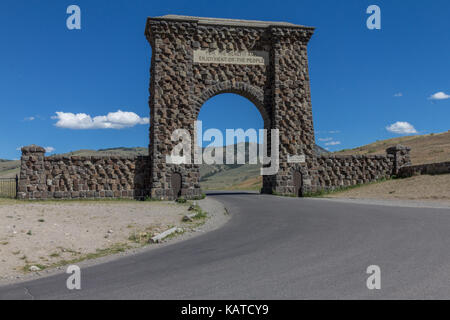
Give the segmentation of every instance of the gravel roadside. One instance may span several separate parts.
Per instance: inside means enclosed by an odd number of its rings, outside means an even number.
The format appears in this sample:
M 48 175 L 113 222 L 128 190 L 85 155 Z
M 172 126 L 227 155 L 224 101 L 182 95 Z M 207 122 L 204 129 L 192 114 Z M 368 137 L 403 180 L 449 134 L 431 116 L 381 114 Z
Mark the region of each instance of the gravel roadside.
M 192 203 L 178 204 L 171 202 L 101 201 L 79 201 L 31 202 L 0 202 L 0 284 L 7 284 L 65 272 L 65 265 L 75 264 L 81 267 L 102 263 L 128 255 L 155 249 L 217 229 L 226 223 L 230 217 L 221 203 L 211 198 L 195 201 L 197 210 L 202 213 L 199 218 L 192 221 L 182 221 L 185 215 L 196 211 L 188 211 Z M 174 227 L 182 228 L 183 232 L 167 238 L 161 243 L 149 244 L 150 237 Z
M 442 203 L 440 204 L 450 203 L 450 174 L 444 174 L 440 175 L 422 175 L 401 179 L 393 179 L 385 181 L 363 185 L 350 189 L 332 193 L 324 196 L 328 198 L 366 199 L 402 201 L 402 203 L 427 202 Z
M 318 201 L 328 201 L 344 203 L 350 203 L 370 205 L 377 205 L 399 207 L 422 208 L 450 209 L 450 201 L 441 201 L 419 200 L 411 200 L 389 199 L 353 198 L 332 198 L 322 197 L 320 198 L 309 198 L 307 199 Z

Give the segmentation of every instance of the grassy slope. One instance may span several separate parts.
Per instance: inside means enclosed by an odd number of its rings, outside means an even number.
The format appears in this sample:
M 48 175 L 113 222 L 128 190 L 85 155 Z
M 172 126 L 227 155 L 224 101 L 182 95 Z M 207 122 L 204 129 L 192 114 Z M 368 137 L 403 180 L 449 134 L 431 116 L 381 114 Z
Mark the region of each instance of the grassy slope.
M 217 173 L 211 176 L 206 178 L 202 178 L 201 183 L 202 188 L 206 190 L 210 190 L 239 189 L 256 189 L 256 190 L 261 188 L 260 177 L 260 165 L 243 165 L 238 167 L 217 172 Z M 251 181 L 255 181 L 255 179 L 258 180 L 254 183 L 251 183 Z
M 406 146 L 411 147 L 411 159 L 413 164 L 423 164 L 428 163 L 450 161 L 450 131 L 443 133 L 402 137 L 379 141 L 358 148 L 336 152 L 336 154 L 383 154 L 388 147 L 398 144 L 406 145 Z
M 6 160 L 2 160 L 1 162 L 0 160 L 0 178 L 10 178 L 14 177 L 19 173 L 20 161 L 16 160 L 10 161 Z

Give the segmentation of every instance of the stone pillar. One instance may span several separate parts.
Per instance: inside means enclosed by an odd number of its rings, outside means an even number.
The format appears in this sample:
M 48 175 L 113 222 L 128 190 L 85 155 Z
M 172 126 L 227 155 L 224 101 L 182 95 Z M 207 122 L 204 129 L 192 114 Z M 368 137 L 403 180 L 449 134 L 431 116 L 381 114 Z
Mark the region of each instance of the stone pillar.
M 21 160 L 18 199 L 39 199 L 46 198 L 46 193 L 47 189 L 44 163 L 45 149 L 39 146 L 33 145 L 32 145 L 21 148 L 22 153 Z
M 397 145 L 386 149 L 386 153 L 393 156 L 393 164 L 392 175 L 396 176 L 402 167 L 411 165 L 410 154 L 410 152 L 411 148 L 401 145 Z
M 189 199 L 201 196 L 201 190 L 199 184 L 199 166 L 192 164 L 181 164 L 167 163 L 166 156 L 170 156 L 178 142 L 172 141 L 171 137 L 175 130 L 187 130 L 193 138 L 194 123 L 196 117 L 190 97 L 194 89 L 192 83 L 194 77 L 192 72 L 193 64 L 193 51 L 196 46 L 196 42 L 192 37 L 200 37 L 196 21 L 180 21 L 176 19 L 164 19 L 156 18 L 147 20 L 146 35 L 152 49 L 150 88 L 150 97 L 149 102 L 150 110 L 150 144 L 149 151 L 150 159 L 149 163 L 150 169 L 149 191 L 151 198 L 173 200 L 177 196 L 173 194 L 172 175 L 180 173 L 182 177 L 182 195 Z
M 272 45 L 272 84 L 273 114 L 272 127 L 279 130 L 280 137 L 279 160 L 279 172 L 272 178 L 271 185 L 272 189 L 270 193 L 285 195 L 296 195 L 294 179 L 296 172 L 301 173 L 303 194 L 311 191 L 311 182 L 315 173 L 313 169 L 316 157 L 314 147 L 315 142 L 313 122 L 307 52 L 307 45 L 313 33 L 313 29 L 283 28 L 274 27 L 270 29 Z M 303 158 L 303 161 L 293 161 L 288 158 Z M 265 184 L 264 193 L 268 189 Z

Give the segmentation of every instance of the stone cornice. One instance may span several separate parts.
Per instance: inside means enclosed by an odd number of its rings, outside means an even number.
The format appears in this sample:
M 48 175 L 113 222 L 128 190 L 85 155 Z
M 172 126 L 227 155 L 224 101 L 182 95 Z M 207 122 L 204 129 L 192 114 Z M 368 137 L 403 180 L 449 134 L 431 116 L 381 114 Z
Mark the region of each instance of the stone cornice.
M 156 17 L 148 17 L 146 25 L 145 34 L 148 41 L 152 44 L 156 34 L 158 34 L 158 29 L 156 26 L 161 24 L 178 25 L 188 33 L 192 32 L 188 26 L 195 27 L 200 26 L 214 28 L 216 27 L 221 28 L 242 28 L 261 29 L 268 30 L 274 37 L 279 39 L 284 38 L 298 38 L 305 42 L 308 42 L 314 32 L 315 28 L 306 26 L 291 24 L 293 23 L 249 20 L 226 19 L 193 17 L 189 16 L 167 15 L 166 16 Z
M 193 22 L 202 25 L 238 27 L 247 27 L 264 28 L 275 27 L 284 28 L 307 29 L 314 30 L 314 27 L 311 27 L 284 22 L 275 22 L 267 21 L 249 20 L 233 19 L 211 18 L 190 16 L 172 15 L 164 15 L 166 16 L 154 17 L 149 17 L 148 20 L 160 21 L 175 22 Z

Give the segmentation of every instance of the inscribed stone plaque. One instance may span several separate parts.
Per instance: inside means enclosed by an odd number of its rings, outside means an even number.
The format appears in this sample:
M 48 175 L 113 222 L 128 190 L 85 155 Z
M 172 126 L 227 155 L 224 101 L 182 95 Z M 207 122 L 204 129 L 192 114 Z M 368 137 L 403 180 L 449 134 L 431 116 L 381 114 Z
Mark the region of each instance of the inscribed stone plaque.
M 203 49 L 194 50 L 194 63 L 204 63 L 208 64 L 212 63 L 219 64 L 227 64 L 250 65 L 268 65 L 269 61 L 269 53 L 265 51 L 226 51 Z
M 288 163 L 305 163 L 306 159 L 305 155 L 288 155 Z

